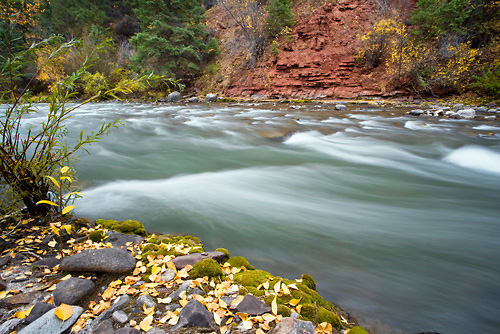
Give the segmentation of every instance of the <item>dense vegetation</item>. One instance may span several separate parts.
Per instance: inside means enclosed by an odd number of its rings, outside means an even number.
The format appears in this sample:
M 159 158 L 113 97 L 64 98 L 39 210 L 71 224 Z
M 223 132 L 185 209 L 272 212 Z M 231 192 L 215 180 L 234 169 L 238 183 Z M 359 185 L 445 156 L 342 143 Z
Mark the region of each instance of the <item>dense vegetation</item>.
M 463 94 L 473 89 L 482 94 L 500 99 L 500 1 L 482 0 L 418 0 L 408 22 L 402 14 L 390 6 L 385 9 L 385 15 L 375 23 L 372 30 L 360 37 L 360 44 L 356 60 L 369 68 L 385 66 L 396 86 L 410 88 L 420 94 Z

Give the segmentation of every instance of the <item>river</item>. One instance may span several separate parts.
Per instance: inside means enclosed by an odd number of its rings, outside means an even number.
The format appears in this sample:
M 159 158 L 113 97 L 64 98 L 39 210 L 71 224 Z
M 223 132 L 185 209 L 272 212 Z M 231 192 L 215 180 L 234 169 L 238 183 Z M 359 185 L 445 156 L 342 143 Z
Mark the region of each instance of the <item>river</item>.
M 378 333 L 394 334 L 433 331 L 445 334 L 492 333 L 500 331 L 500 122 L 420 118 L 407 115 L 406 110 L 370 105 L 349 105 L 346 111 L 335 111 L 331 104 L 239 104 L 155 105 L 124 103 L 88 104 L 76 111 L 67 125 L 71 135 L 119 117 L 125 123 L 89 149 L 91 155 L 81 154 L 76 166 L 85 197 L 77 201 L 76 215 L 93 218 L 134 219 L 142 221 L 148 230 L 163 233 L 186 233 L 200 237 L 209 251 L 221 246 L 234 255 L 245 256 L 251 263 L 274 274 L 294 279 L 307 272 L 314 277 L 323 296 L 358 317 L 362 324 Z

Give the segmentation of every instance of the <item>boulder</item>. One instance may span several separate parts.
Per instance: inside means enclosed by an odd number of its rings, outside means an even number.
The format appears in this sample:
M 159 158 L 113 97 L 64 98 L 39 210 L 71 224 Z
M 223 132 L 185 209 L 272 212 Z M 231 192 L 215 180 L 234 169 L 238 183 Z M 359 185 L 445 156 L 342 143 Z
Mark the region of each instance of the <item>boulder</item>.
M 244 313 L 255 316 L 260 315 L 271 312 L 271 307 L 270 307 L 262 301 L 258 299 L 252 295 L 247 294 L 244 298 L 236 307 L 236 311 L 239 312 Z
M 193 265 L 205 259 L 210 258 L 219 262 L 223 260 L 226 255 L 222 252 L 205 252 L 201 253 L 194 253 L 182 256 L 179 256 L 171 260 L 175 265 L 177 269 L 181 269 L 188 265 Z
M 199 97 L 192 97 L 188 99 L 188 102 L 191 103 L 196 103 L 200 102 L 200 101 Z
M 104 249 L 91 249 L 82 251 L 82 252 L 62 259 L 60 265 L 60 270 L 72 272 L 95 272 L 118 273 L 123 273 L 131 271 L 135 267 L 136 261 L 127 251 L 121 249 L 111 248 L 106 248 Z
M 179 319 L 178 323 L 174 326 L 172 328 L 174 331 L 180 328 L 191 327 L 200 327 L 204 328 L 215 329 L 212 313 L 196 299 L 192 299 L 186 304 L 179 314 Z
M 73 277 L 68 279 L 57 284 L 56 288 L 53 293 L 53 296 L 55 305 L 59 305 L 63 303 L 71 305 L 75 305 L 95 288 L 95 284 L 91 280 Z
M 314 334 L 314 326 L 312 322 L 300 320 L 288 317 L 281 320 L 271 333 L 274 334 Z
M 179 102 L 181 100 L 181 96 L 180 92 L 175 91 L 175 92 L 170 93 L 167 98 L 167 102 L 173 103 L 174 102 Z
M 346 106 L 342 104 L 337 104 L 336 106 L 335 104 L 335 109 L 340 111 L 344 111 L 346 110 Z
M 218 98 L 217 94 L 207 94 L 205 97 L 205 102 L 217 102 Z
M 57 334 L 65 332 L 74 324 L 83 312 L 82 308 L 78 306 L 72 306 L 73 310 L 73 315 L 67 320 L 63 321 L 56 316 L 53 309 L 47 312 L 42 316 L 18 332 L 18 334 Z
M 425 112 L 424 110 L 420 109 L 415 109 L 410 111 L 410 115 L 417 116 L 423 115 Z
M 474 109 L 460 109 L 462 110 L 458 110 L 457 113 L 460 118 L 467 119 L 473 119 L 476 115 L 476 113 Z

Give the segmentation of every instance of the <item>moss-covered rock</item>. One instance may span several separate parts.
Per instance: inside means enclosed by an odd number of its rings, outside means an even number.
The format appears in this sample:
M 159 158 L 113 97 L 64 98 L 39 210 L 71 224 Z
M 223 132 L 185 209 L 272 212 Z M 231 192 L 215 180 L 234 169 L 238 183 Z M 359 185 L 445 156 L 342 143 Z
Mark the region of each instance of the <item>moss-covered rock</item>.
M 151 255 L 156 257 L 160 255 L 165 256 L 177 256 L 194 253 L 200 253 L 205 251 L 199 238 L 187 235 L 188 236 L 180 236 L 162 235 L 158 236 L 154 235 L 147 240 L 145 245 L 142 250 L 142 256 L 143 260 L 147 260 L 147 256 Z
M 349 334 L 369 334 L 367 330 L 360 326 L 353 326 L 349 332 Z
M 316 291 L 316 284 L 314 279 L 311 275 L 307 274 L 303 274 L 301 277 L 302 281 L 302 283 L 311 289 L 315 291 Z
M 147 234 L 143 224 L 137 221 L 131 220 L 122 221 L 98 219 L 96 222 L 97 225 L 101 225 L 103 228 L 126 234 L 135 234 L 143 236 Z
M 317 323 L 321 323 L 326 322 L 331 324 L 334 328 L 341 329 L 341 323 L 340 319 L 336 314 L 329 310 L 323 307 L 318 307 L 311 303 L 307 303 L 302 305 L 301 313 L 300 314 L 304 320 L 310 321 L 314 323 L 317 321 Z
M 96 243 L 101 242 L 105 240 L 106 236 L 105 232 L 102 230 L 98 230 L 90 232 L 88 236 L 91 241 Z
M 256 268 L 248 262 L 248 260 L 243 257 L 239 256 L 235 256 L 228 259 L 227 262 L 233 267 L 239 268 L 244 267 L 249 270 L 253 270 Z
M 224 248 L 218 248 L 214 251 L 223 253 L 227 256 L 224 258 L 224 262 L 225 261 L 230 258 L 230 254 L 228 250 Z
M 210 278 L 223 278 L 224 274 L 218 262 L 212 259 L 208 258 L 200 261 L 198 263 L 194 264 L 193 268 L 189 272 L 190 278 L 192 279 L 201 278 L 207 276 Z
M 284 305 L 278 305 L 277 309 L 277 313 L 278 315 L 282 315 L 284 317 L 289 317 L 291 314 L 292 313 L 290 308 Z
M 248 270 L 242 271 L 234 275 L 234 282 L 243 286 L 248 289 L 250 286 L 255 288 L 266 281 L 274 279 L 274 276 L 267 272 L 259 269 L 255 270 Z

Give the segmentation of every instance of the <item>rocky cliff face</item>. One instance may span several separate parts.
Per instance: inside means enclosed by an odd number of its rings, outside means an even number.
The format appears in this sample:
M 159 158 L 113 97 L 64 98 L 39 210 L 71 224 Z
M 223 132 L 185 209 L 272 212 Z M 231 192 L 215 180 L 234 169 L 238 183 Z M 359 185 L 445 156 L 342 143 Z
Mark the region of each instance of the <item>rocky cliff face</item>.
M 310 13 L 301 15 L 291 33 L 278 41 L 279 53 L 271 55 L 270 47 L 254 68 L 241 70 L 232 73 L 232 79 L 225 82 L 223 86 L 223 93 L 228 96 L 250 96 L 271 97 L 276 96 L 302 98 L 320 98 L 324 97 L 341 98 L 354 98 L 364 96 L 388 96 L 401 94 L 390 86 L 382 68 L 368 70 L 356 64 L 354 57 L 356 46 L 357 35 L 366 32 L 381 15 L 380 6 L 381 1 L 371 0 L 335 0 L 321 6 Z M 392 1 L 393 6 L 411 6 L 415 1 Z

